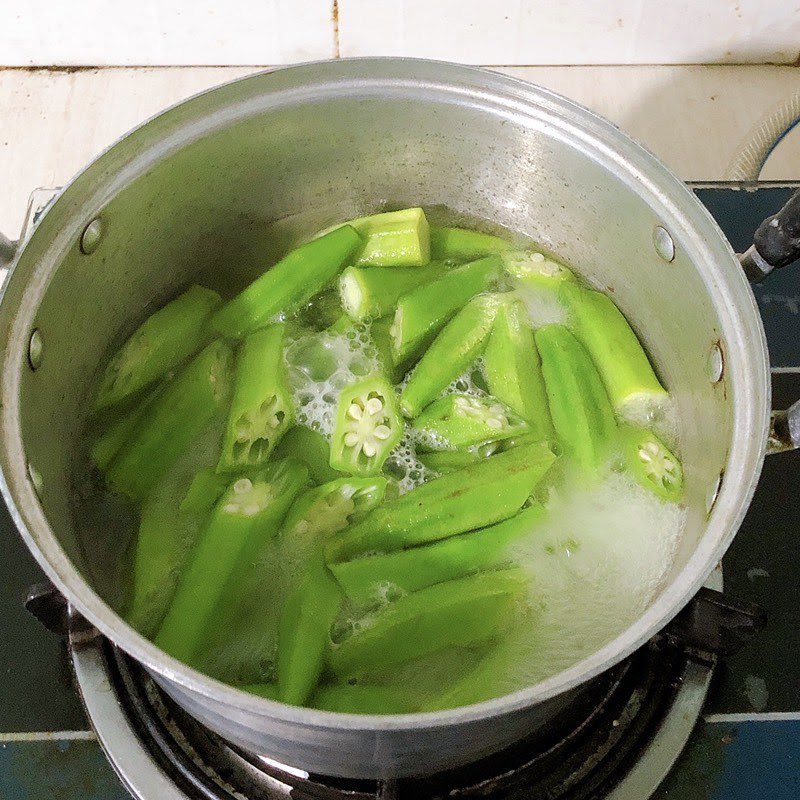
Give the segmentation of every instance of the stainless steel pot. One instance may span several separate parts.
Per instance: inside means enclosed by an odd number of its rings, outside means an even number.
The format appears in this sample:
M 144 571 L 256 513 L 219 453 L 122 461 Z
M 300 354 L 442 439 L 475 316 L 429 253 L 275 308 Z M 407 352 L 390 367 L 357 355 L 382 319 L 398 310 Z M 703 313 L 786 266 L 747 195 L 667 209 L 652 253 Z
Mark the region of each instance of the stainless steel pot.
M 734 537 L 753 493 L 765 453 L 770 419 L 770 385 L 765 338 L 752 293 L 730 246 L 701 204 L 661 163 L 603 119 L 543 89 L 486 71 L 423 60 L 369 59 L 310 64 L 253 76 L 202 94 L 165 112 L 123 138 L 79 175 L 61 194 L 16 256 L 0 305 L 3 369 L 0 464 L 5 498 L 27 545 L 72 606 L 147 668 L 170 695 L 207 726 L 247 748 L 310 771 L 350 777 L 400 776 L 454 766 L 495 751 L 549 721 L 572 702 L 579 702 L 582 688 L 657 632 L 690 600 Z M 388 203 L 447 207 L 453 214 L 488 220 L 532 236 L 610 291 L 639 332 L 677 402 L 686 478 L 688 521 L 676 562 L 658 597 L 635 624 L 588 658 L 534 687 L 485 703 L 442 713 L 387 717 L 337 715 L 281 705 L 224 686 L 167 656 L 129 627 L 96 592 L 88 550 L 80 548 L 69 497 L 79 432 L 84 424 L 86 391 L 109 344 L 154 301 L 166 297 L 191 279 L 234 288 L 271 258 L 315 229 Z

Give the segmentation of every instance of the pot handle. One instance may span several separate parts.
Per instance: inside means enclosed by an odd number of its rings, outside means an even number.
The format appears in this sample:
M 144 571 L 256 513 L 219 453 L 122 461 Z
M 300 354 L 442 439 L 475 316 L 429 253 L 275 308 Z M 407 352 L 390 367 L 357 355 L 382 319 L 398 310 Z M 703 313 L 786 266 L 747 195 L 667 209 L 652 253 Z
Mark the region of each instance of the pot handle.
M 754 235 L 754 242 L 745 253 L 738 257 L 750 282 L 760 282 L 774 269 L 785 266 L 800 258 L 800 190 L 798 190 L 778 213 L 766 219 L 760 224 Z

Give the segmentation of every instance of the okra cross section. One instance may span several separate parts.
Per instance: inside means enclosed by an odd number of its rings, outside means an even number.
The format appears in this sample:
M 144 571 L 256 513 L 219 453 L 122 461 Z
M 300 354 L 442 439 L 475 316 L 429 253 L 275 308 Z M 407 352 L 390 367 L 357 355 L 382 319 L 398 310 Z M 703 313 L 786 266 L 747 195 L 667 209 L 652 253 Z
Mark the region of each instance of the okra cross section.
M 615 416 L 597 369 L 583 346 L 565 326 L 549 325 L 539 329 L 534 336 L 543 362 L 542 366 L 551 413 L 556 432 L 568 452 L 580 466 L 591 469 L 599 467 L 607 455 L 617 428 Z
M 512 616 L 515 605 L 523 594 L 528 581 L 520 568 L 508 568 L 437 584 L 402 597 L 369 616 L 358 629 L 329 651 L 328 666 L 338 678 L 345 679 L 388 668 L 451 646 L 467 646 L 488 641 L 500 634 Z
M 221 472 L 255 467 L 267 460 L 277 442 L 293 423 L 295 414 L 283 358 L 284 324 L 277 324 L 255 331 L 243 341 L 237 362 L 237 368 L 229 417 L 218 468 Z
M 362 519 L 330 538 L 326 546 L 326 556 L 329 562 L 341 562 L 369 552 L 389 552 L 431 542 L 498 522 L 514 515 L 524 504 L 555 460 L 555 456 L 545 443 L 520 446 L 436 478 L 394 499 L 385 501 Z
M 485 346 L 498 309 L 503 302 L 500 295 L 479 295 L 466 304 L 458 314 L 441 331 L 412 372 L 401 394 L 400 406 L 405 417 L 414 418 L 430 403 L 481 354 Z
M 96 401 L 96 408 L 109 407 L 142 390 L 179 365 L 209 340 L 208 321 L 212 313 L 222 302 L 220 296 L 212 290 L 199 286 L 193 286 L 148 318 L 123 345 L 107 365 L 101 382 Z
M 349 258 L 362 243 L 362 239 L 352 227 L 344 225 L 293 250 L 221 308 L 212 318 L 212 324 L 217 331 L 226 336 L 237 338 L 274 320 L 280 315 L 287 316 L 293 313 L 334 280 Z
M 438 399 L 429 405 L 413 422 L 419 444 L 426 450 L 445 450 L 462 449 L 488 442 L 511 438 L 528 432 L 529 427 L 525 420 L 493 396 L 477 397 L 465 394 L 452 394 Z
M 571 316 L 571 325 L 575 334 L 590 354 L 602 378 L 610 400 L 616 411 L 624 416 L 626 409 L 636 410 L 666 400 L 667 394 L 654 372 L 647 355 L 625 317 L 610 298 L 601 293 L 584 288 L 577 284 L 566 283 L 561 286 L 560 296 Z
M 331 570 L 351 602 L 358 608 L 370 607 L 379 603 L 388 588 L 399 594 L 416 591 L 437 583 L 457 578 L 506 563 L 513 560 L 513 544 L 523 538 L 532 534 L 545 516 L 544 508 L 537 505 L 523 509 L 513 517 L 483 529 L 454 536 L 432 544 L 381 555 L 368 556 L 331 565 Z
M 531 431 L 542 439 L 554 435 L 541 368 L 541 362 L 535 342 L 534 335 L 524 304 L 518 300 L 511 300 L 499 308 L 484 354 L 484 372 L 489 390 L 494 396 L 508 405 L 529 423 Z
M 649 489 L 663 499 L 672 502 L 680 501 L 683 488 L 683 473 L 680 461 L 652 431 L 631 426 L 622 426 L 621 433 L 624 468 L 643 486 Z
M 475 295 L 488 289 L 498 277 L 500 270 L 500 259 L 494 255 L 448 271 L 435 281 L 421 286 L 400 298 L 390 330 L 392 338 L 392 353 L 397 364 L 417 358 L 441 328 Z
M 182 576 L 174 597 L 155 640 L 157 645 L 174 657 L 190 663 L 201 645 L 216 607 L 225 598 L 226 584 L 238 567 L 256 556 L 263 543 L 274 536 L 288 508 L 307 480 L 307 470 L 301 463 L 288 460 L 268 465 L 250 477 L 236 477 L 217 503 Z
M 337 405 L 335 427 L 332 435 L 330 464 L 332 468 L 355 475 L 369 476 L 379 472 L 392 449 L 398 444 L 403 432 L 403 422 L 398 408 L 394 388 L 381 376 L 374 376 L 347 387 L 341 392 Z

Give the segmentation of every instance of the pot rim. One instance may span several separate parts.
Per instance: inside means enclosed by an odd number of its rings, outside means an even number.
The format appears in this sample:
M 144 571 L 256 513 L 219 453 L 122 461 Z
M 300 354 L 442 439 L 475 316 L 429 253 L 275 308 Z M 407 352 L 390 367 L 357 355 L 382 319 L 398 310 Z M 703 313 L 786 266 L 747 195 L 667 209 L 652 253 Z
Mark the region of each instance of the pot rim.
M 455 95 L 497 106 L 508 113 L 557 125 L 573 142 L 603 155 L 603 164 L 649 200 L 677 241 L 689 242 L 702 261 L 706 285 L 721 321 L 733 407 L 732 439 L 722 483 L 702 538 L 690 560 L 649 607 L 631 626 L 587 658 L 533 686 L 485 702 L 444 711 L 397 715 L 351 715 L 291 706 L 252 695 L 209 677 L 172 658 L 134 630 L 99 597 L 67 557 L 45 517 L 28 478 L 19 422 L 19 377 L 24 366 L 25 339 L 47 281 L 41 280 L 26 283 L 19 308 L 9 313 L 14 322 L 1 332 L 7 338 L 3 368 L 2 445 L 0 488 L 14 522 L 41 567 L 73 606 L 107 637 L 150 670 L 186 690 L 243 711 L 309 727 L 367 731 L 408 730 L 458 725 L 503 715 L 562 694 L 595 677 L 629 655 L 663 627 L 688 603 L 730 545 L 753 495 L 765 454 L 770 408 L 769 364 L 764 330 L 752 293 L 730 245 L 711 216 L 686 186 L 653 155 L 599 115 L 555 93 L 522 80 L 476 67 L 413 58 L 363 58 L 315 61 L 257 73 L 203 91 L 160 112 L 117 140 L 66 185 L 21 250 L 0 295 L 0 309 L 14 280 L 14 271 L 33 243 L 52 235 L 52 243 L 43 245 L 53 264 L 74 233 L 55 221 L 59 212 L 86 220 L 86 204 L 70 202 L 76 184 L 94 184 L 97 208 L 109 199 L 111 188 L 124 186 L 132 161 L 122 173 L 107 172 L 107 165 L 122 142 L 131 145 L 161 126 L 169 130 L 170 117 L 179 117 L 177 131 L 190 124 L 192 109 L 216 94 L 217 105 L 199 115 L 200 123 L 222 114 L 229 95 L 243 92 L 247 101 L 253 96 L 279 100 L 284 92 L 301 99 L 334 89 L 350 93 L 377 87 L 395 86 Z M 144 143 L 141 160 L 162 158 L 169 142 L 157 139 L 155 144 Z

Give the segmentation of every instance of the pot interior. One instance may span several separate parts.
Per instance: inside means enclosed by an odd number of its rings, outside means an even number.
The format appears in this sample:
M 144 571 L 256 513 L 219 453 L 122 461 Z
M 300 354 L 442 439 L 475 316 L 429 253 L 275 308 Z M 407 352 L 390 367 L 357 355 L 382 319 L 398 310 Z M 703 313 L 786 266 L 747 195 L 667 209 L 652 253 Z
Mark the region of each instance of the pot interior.
M 71 495 L 90 389 L 106 353 L 160 303 L 193 280 L 230 295 L 314 231 L 341 220 L 387 208 L 423 205 L 432 222 L 476 222 L 489 233 L 501 227 L 528 236 L 613 296 L 642 339 L 677 406 L 678 437 L 685 470 L 687 519 L 679 551 L 662 592 L 676 582 L 708 533 L 708 503 L 736 445 L 734 432 L 754 440 L 736 466 L 738 482 L 723 510 L 730 523 L 740 511 L 758 468 L 767 400 L 761 334 L 748 291 L 725 244 L 698 204 L 681 194 L 675 203 L 671 177 L 654 161 L 593 116 L 500 77 L 479 77 L 483 90 L 461 84 L 463 70 L 450 77 L 441 65 L 420 64 L 395 75 L 389 66 L 372 80 L 360 80 L 357 67 L 337 65 L 325 81 L 310 66 L 251 78 L 191 100 L 129 136 L 87 170 L 51 209 L 31 240 L 10 283 L 2 314 L 12 329 L 7 350 L 5 432 L 12 441 L 5 452 L 5 475 L 35 542 L 54 563 L 52 536 L 94 589 L 114 606 L 119 584 L 107 565 L 126 543 L 105 531 L 79 536 Z M 50 531 L 23 496 L 31 490 L 23 468 L 29 461 L 42 476 L 41 503 Z M 80 233 L 99 214 L 105 231 L 98 247 L 88 256 L 80 250 Z M 41 367 L 32 371 L 23 352 L 31 329 L 39 329 L 44 345 Z M 654 248 L 655 226 L 663 226 L 672 235 L 676 256 L 668 263 Z M 719 345 L 725 365 L 721 381 L 709 379 L 709 353 Z M 756 376 L 746 392 L 735 377 L 749 372 Z M 707 554 L 691 578 L 714 565 Z M 720 543 L 728 534 L 724 519 L 715 535 Z M 65 561 L 53 569 L 66 577 Z

